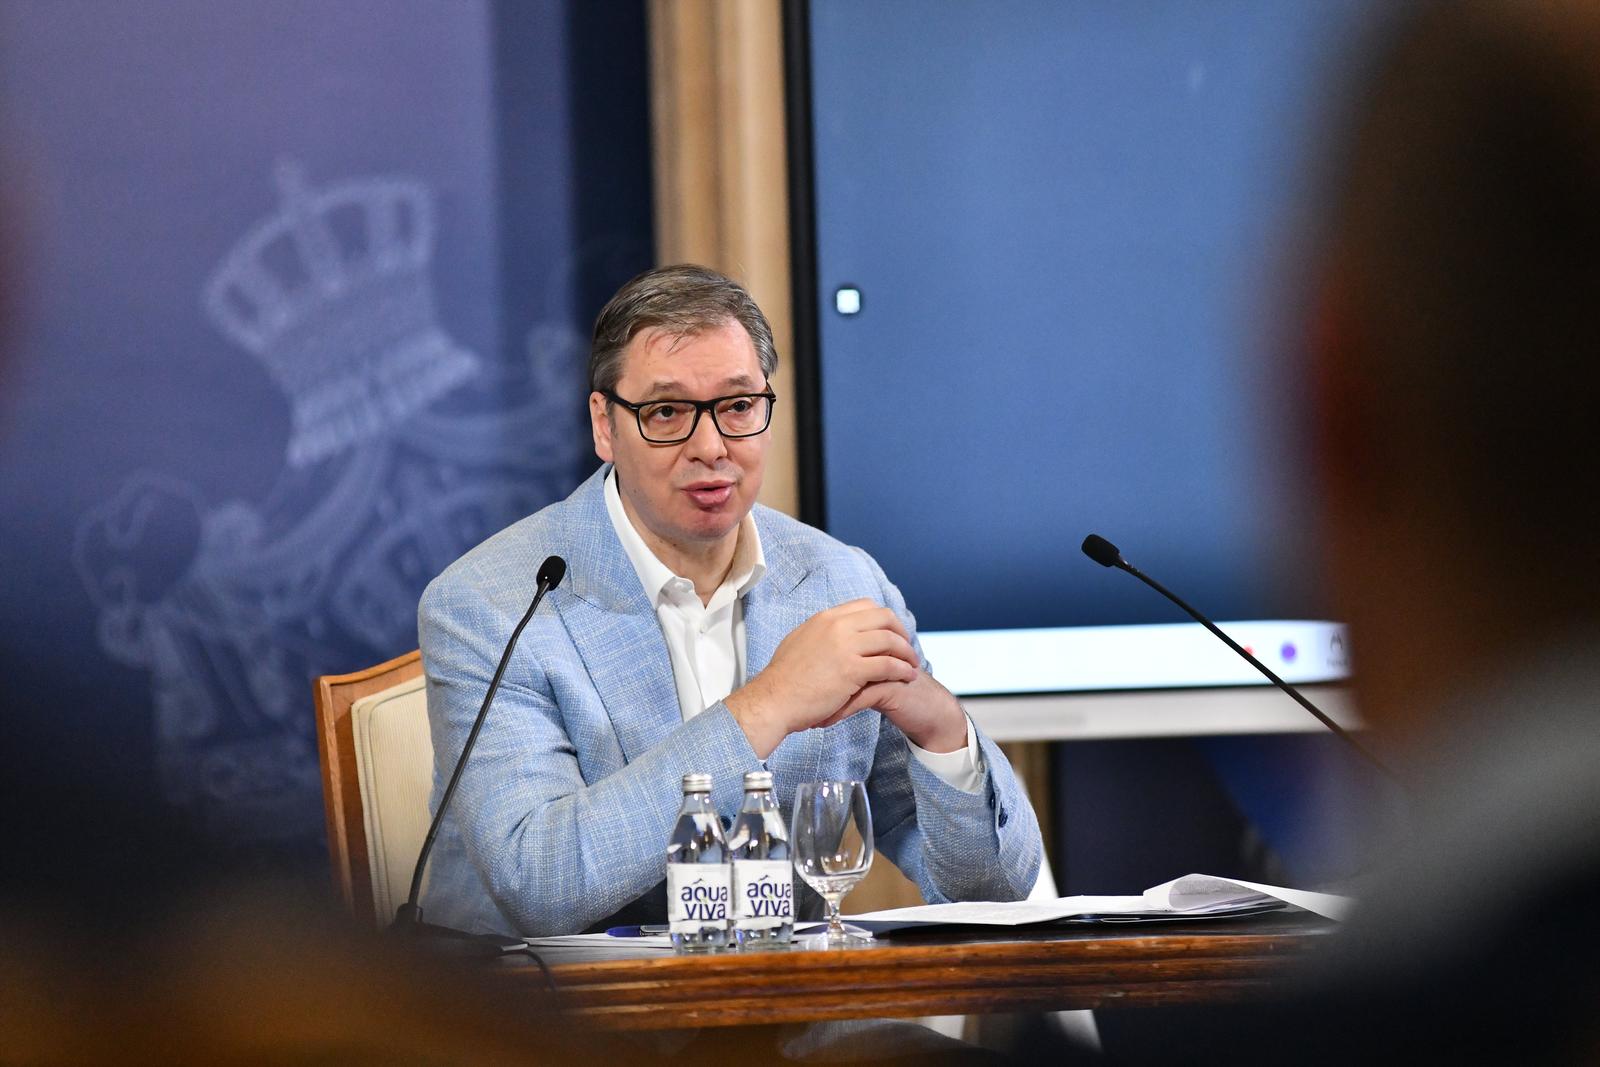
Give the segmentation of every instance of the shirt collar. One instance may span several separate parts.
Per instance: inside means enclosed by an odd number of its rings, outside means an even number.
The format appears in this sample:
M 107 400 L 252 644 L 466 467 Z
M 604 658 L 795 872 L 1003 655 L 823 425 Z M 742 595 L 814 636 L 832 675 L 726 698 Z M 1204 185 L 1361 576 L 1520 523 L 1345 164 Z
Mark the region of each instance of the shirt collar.
M 656 557 L 632 523 L 624 509 L 617 486 L 617 475 L 614 466 L 607 474 L 604 485 L 606 506 L 609 518 L 625 553 L 632 564 L 647 596 L 654 606 L 660 603 L 668 584 L 681 578 Z M 758 530 L 752 516 L 747 513 L 740 523 L 735 550 L 728 577 L 720 588 L 732 587 L 735 597 L 742 597 L 759 582 L 767 569 Z

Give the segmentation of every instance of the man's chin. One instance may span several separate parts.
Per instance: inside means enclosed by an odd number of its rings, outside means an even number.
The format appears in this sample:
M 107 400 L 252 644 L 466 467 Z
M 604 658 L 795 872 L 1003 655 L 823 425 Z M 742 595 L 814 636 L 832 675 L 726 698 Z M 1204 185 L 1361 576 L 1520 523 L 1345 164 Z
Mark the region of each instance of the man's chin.
M 738 520 L 728 521 L 722 520 L 715 523 L 702 522 L 690 525 L 686 531 L 690 540 L 708 544 L 720 543 L 735 533 L 739 524 Z
M 686 517 L 679 527 L 689 540 L 705 543 L 714 543 L 722 541 L 735 532 L 748 509 L 740 509 L 731 500 L 726 507 L 711 511 L 696 511 Z

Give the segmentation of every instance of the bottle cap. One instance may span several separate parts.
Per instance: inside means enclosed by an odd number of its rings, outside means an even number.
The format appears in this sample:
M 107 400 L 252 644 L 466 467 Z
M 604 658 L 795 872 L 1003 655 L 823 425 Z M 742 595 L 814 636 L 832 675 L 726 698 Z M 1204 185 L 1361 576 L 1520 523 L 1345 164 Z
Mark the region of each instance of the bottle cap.
M 758 790 L 770 790 L 773 786 L 773 774 L 769 771 L 755 771 L 744 774 L 744 787 L 745 791 Z
M 682 779 L 682 790 L 685 794 L 710 792 L 712 787 L 712 780 L 709 774 L 701 772 L 691 772 L 684 775 Z

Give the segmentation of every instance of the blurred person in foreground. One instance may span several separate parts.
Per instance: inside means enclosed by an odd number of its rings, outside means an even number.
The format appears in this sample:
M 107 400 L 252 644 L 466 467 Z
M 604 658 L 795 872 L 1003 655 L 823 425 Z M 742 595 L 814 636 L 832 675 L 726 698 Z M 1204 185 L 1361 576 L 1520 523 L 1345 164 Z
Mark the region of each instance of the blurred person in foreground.
M 1593 0 L 1475 0 L 1422 6 L 1409 16 L 1357 106 L 1316 271 L 1311 353 L 1315 445 L 1333 590 L 1352 637 L 1356 686 L 1372 742 L 1405 782 L 1413 812 L 1404 847 L 1326 952 L 1322 983 L 1288 1006 L 1187 1011 L 1164 1019 L 1160 1062 L 1600 1062 L 1600 562 L 1594 471 L 1600 443 L 1600 8 Z

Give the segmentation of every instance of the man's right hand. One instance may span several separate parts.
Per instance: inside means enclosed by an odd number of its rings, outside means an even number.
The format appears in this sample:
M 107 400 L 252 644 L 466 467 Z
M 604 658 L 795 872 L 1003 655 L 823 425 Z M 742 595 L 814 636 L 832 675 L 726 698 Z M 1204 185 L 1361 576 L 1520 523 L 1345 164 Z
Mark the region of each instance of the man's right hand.
M 790 632 L 778 646 L 770 663 L 743 687 L 728 696 L 725 703 L 745 733 L 758 757 L 765 759 L 788 734 L 811 728 L 833 717 L 855 694 L 868 685 L 888 681 L 911 682 L 920 672 L 920 662 L 904 628 L 894 612 L 869 599 L 856 599 L 818 613 Z

